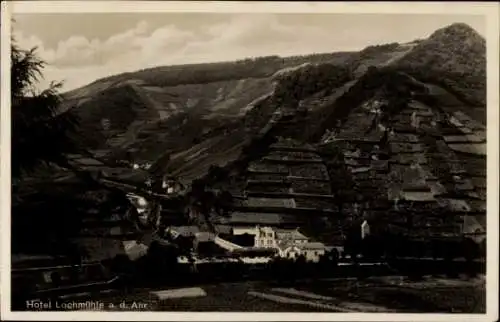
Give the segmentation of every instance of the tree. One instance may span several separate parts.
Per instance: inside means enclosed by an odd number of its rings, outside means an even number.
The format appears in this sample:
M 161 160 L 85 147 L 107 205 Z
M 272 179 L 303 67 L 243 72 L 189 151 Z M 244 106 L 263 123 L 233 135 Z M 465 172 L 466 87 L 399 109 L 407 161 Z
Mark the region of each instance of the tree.
M 232 204 L 233 206 L 234 199 L 232 195 L 229 191 L 225 190 L 221 190 L 216 196 L 215 205 L 215 211 L 220 215 L 225 216 L 223 217 L 228 217 Z
M 40 165 L 53 163 L 65 167 L 69 166 L 64 154 L 77 151 L 77 146 L 72 138 L 78 122 L 77 118 L 73 113 L 60 111 L 61 98 L 58 91 L 63 84 L 52 82 L 48 88 L 41 91 L 36 88 L 38 82 L 43 76 L 42 71 L 46 64 L 37 56 L 36 47 L 29 50 L 24 50 L 18 47 L 14 39 L 11 48 L 11 95 L 12 125 L 12 174 L 14 181 L 24 174 L 34 170 Z
M 202 218 L 195 218 L 198 220 L 203 220 L 205 225 L 210 231 L 214 231 L 213 223 L 212 225 L 210 215 L 215 206 L 215 202 L 216 198 L 215 194 L 211 191 L 207 189 L 207 184 L 205 180 L 201 179 L 197 179 L 192 182 L 191 189 L 188 194 L 189 203 L 190 203 L 192 211 L 202 216 Z
M 217 165 L 211 165 L 209 168 L 207 176 L 207 180 L 210 182 L 216 182 L 220 180 L 226 179 L 228 175 L 228 170 Z
M 334 201 L 338 208 L 339 214 L 341 217 L 343 214 L 344 208 L 346 204 L 351 204 L 354 200 L 356 194 L 355 189 L 355 183 L 344 161 L 344 156 L 339 148 L 334 148 L 331 152 L 329 159 L 326 163 L 330 180 L 331 190 L 334 197 Z
M 62 98 L 59 93 L 62 84 L 53 82 L 44 90 L 37 89 L 38 82 L 43 76 L 43 69 L 47 64 L 37 56 L 36 48 L 26 50 L 19 48 L 14 39 L 11 46 L 11 72 L 12 172 L 13 185 L 12 200 L 12 232 L 16 247 L 23 248 L 30 243 L 40 247 L 27 247 L 39 251 L 57 253 L 58 249 L 46 245 L 61 245 L 61 252 L 73 256 L 76 252 L 69 245 L 69 239 L 80 231 L 82 219 L 90 208 L 98 209 L 103 206 L 102 200 L 92 200 L 83 196 L 82 191 L 92 194 L 97 190 L 111 191 L 108 187 L 102 185 L 88 172 L 74 167 L 65 156 L 70 153 L 87 153 L 81 150 L 77 142 L 76 130 L 78 126 L 78 119 L 71 110 L 61 111 Z M 42 182 L 38 192 L 33 193 L 28 189 L 28 193 L 24 194 L 24 188 L 30 188 L 22 179 L 40 170 L 49 173 L 58 167 L 71 170 L 80 180 L 75 187 L 65 186 L 59 191 L 60 187 L 52 182 Z M 115 191 L 107 200 L 103 213 L 110 213 L 114 210 L 124 211 L 123 206 L 131 206 L 123 193 Z M 26 229 L 31 225 L 34 229 Z M 31 242 L 35 239 L 36 243 Z

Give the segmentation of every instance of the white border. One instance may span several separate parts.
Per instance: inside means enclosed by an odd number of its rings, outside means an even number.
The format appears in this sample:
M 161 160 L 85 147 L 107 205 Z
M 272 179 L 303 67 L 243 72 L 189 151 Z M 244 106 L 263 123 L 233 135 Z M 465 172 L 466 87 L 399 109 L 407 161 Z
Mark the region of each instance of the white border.
M 4 316 L 4 312 L 9 309 L 10 304 L 6 300 L 6 294 L 10 294 L 10 274 L 3 273 L 10 271 L 10 183 L 11 176 L 10 173 L 10 50 L 10 30 L 11 26 L 10 13 L 10 9 L 5 2 L 0 2 L 0 8 L 1 12 L 0 21 L 1 41 L 0 70 L 1 79 L 0 96 L 0 164 L 0 212 L 1 218 L 0 225 L 0 274 L 0 303 L 1 311 L 0 315 Z M 8 293 L 4 287 L 9 284 Z
M 307 321 L 359 321 L 448 321 L 452 320 L 471 321 L 494 321 L 498 319 L 498 213 L 498 175 L 499 153 L 498 147 L 499 115 L 499 41 L 498 37 L 499 25 L 499 4 L 492 2 L 434 2 L 430 3 L 414 2 L 381 2 L 377 3 L 361 2 L 344 3 L 340 2 L 243 2 L 201 1 L 197 2 L 167 1 L 13 1 L 2 2 L 1 33 L 2 47 L 1 74 L 2 78 L 1 87 L 1 163 L 0 173 L 2 194 L 0 196 L 1 215 L 1 284 L 2 288 L 1 315 L 7 320 L 132 320 L 143 321 L 147 320 L 210 321 L 241 321 L 248 320 L 271 321 L 284 320 Z M 10 59 L 4 59 L 10 56 L 10 10 L 16 13 L 45 13 L 150 12 L 217 12 L 234 13 L 238 12 L 269 13 L 363 13 L 422 14 L 459 14 L 482 15 L 487 16 L 487 61 L 488 75 L 487 88 L 488 118 L 487 127 L 488 139 L 487 174 L 488 190 L 488 217 L 487 252 L 488 256 L 487 271 L 487 313 L 482 315 L 464 314 L 407 314 L 341 313 L 223 313 L 119 312 L 35 312 L 10 312 L 10 156 L 4 151 L 10 151 L 10 98 Z
M 363 13 L 430 14 L 477 14 L 484 15 L 486 11 L 498 8 L 497 4 L 489 2 L 424 2 L 321 2 L 310 1 L 306 2 L 292 1 L 288 2 L 258 1 L 35 1 L 11 1 L 14 13 L 66 13 L 73 12 L 77 13 L 120 12 L 144 13 L 167 12 L 214 12 L 235 13 L 239 12 L 270 13 L 320 13 L 324 12 L 335 13 Z

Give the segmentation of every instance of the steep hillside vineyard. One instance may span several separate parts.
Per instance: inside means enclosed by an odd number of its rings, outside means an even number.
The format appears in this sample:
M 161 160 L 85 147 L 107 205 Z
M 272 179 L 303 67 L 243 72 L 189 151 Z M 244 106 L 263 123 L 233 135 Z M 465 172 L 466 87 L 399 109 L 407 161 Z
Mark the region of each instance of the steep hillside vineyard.
M 108 163 L 150 165 L 146 172 L 154 176 L 173 176 L 188 186 L 195 180 L 202 180 L 208 189 L 230 191 L 236 198 L 230 218 L 213 218 L 226 224 L 259 223 L 282 226 L 302 225 L 328 242 L 340 242 L 349 229 L 363 218 L 369 220 L 375 232 L 386 239 L 376 241 L 389 247 L 391 238 L 406 236 L 405 243 L 417 242 L 418 238 L 459 238 L 471 233 L 467 223 L 474 222 L 485 230 L 485 162 L 486 146 L 485 113 L 485 39 L 465 24 L 454 24 L 435 32 L 428 38 L 402 44 L 396 43 L 368 47 L 361 51 L 290 57 L 271 56 L 234 62 L 160 67 L 111 76 L 65 94 L 65 109 L 80 116 L 82 142 L 91 153 L 98 154 Z M 212 175 L 215 168 L 224 170 L 227 175 L 221 177 Z M 121 178 L 134 179 L 134 170 Z M 350 183 L 348 187 L 337 182 L 339 178 Z M 413 245 L 420 253 L 429 248 Z M 392 254 L 401 254 L 401 249 L 391 249 Z

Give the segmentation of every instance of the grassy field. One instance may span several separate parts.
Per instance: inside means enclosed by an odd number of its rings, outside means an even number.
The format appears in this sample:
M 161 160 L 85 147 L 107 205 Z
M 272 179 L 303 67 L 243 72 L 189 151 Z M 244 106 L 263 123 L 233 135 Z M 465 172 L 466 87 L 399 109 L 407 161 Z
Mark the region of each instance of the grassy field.
M 296 288 L 335 298 L 346 303 L 352 303 L 354 308 L 368 304 L 382 308 L 386 308 L 392 311 L 403 313 L 485 313 L 485 285 L 482 279 L 443 279 L 430 277 L 418 282 L 412 282 L 398 278 L 378 278 L 361 282 L 355 281 L 349 281 L 332 285 L 328 283 L 318 282 L 299 285 Z
M 417 282 L 408 281 L 400 277 L 379 277 L 362 280 L 350 279 L 325 279 L 313 281 L 292 282 L 286 285 L 274 283 L 258 282 L 225 283 L 199 286 L 206 292 L 206 296 L 157 301 L 148 293 L 154 290 L 146 290 L 126 295 L 101 298 L 106 303 L 119 303 L 124 300 L 128 303 L 138 302 L 149 303 L 149 310 L 162 311 L 195 311 L 268 312 L 377 312 L 418 313 L 485 313 L 485 285 L 484 278 L 466 279 L 467 278 L 447 279 L 436 277 L 429 277 Z

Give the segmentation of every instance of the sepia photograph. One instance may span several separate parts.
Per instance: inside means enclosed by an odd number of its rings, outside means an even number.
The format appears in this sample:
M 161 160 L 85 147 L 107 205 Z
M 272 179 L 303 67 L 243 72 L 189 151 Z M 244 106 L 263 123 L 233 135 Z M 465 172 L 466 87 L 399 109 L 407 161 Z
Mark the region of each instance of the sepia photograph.
M 491 27 L 499 23 L 486 12 L 498 10 L 498 4 L 446 12 L 437 5 L 413 13 L 410 4 L 397 3 L 397 11 L 353 11 L 354 6 L 319 6 L 296 3 L 188 2 L 175 6 L 167 1 L 154 4 L 161 10 L 139 10 L 153 7 L 149 1 L 86 2 L 88 7 L 52 2 L 53 11 L 42 1 L 37 13 L 35 1 L 14 1 L 2 8 L 2 27 L 10 33 L 2 38 L 2 272 L 2 312 L 30 314 L 70 312 L 128 312 L 139 319 L 144 312 L 189 313 L 231 312 L 264 313 L 277 322 L 280 312 L 295 320 L 302 313 L 331 313 L 322 317 L 333 321 L 335 314 L 373 313 L 476 315 L 498 314 L 497 301 L 486 300 L 489 287 L 497 287 L 498 251 L 498 135 L 498 104 L 486 95 L 490 76 L 498 80 L 498 39 L 491 39 Z M 488 69 L 489 57 L 496 55 L 496 70 Z M 71 315 L 76 319 L 92 319 L 91 315 Z

